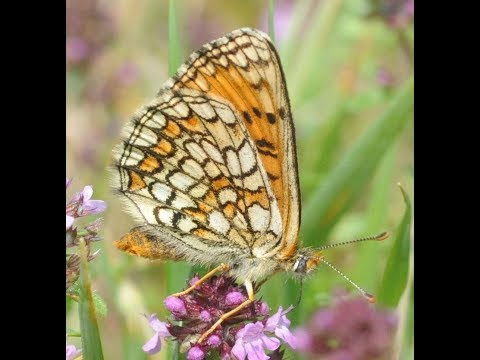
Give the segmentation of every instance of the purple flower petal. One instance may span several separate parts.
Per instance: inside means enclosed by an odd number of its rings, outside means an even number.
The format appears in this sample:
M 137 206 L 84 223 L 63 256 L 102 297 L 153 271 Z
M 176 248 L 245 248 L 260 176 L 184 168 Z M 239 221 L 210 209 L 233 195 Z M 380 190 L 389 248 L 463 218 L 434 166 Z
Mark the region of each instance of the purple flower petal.
M 66 188 L 68 188 L 72 180 L 73 179 L 66 178 Z
M 275 331 L 275 335 L 286 342 L 292 349 L 296 349 L 298 346 L 298 341 L 296 338 L 290 331 L 287 327 L 283 326 L 278 328 Z
M 237 333 L 236 338 L 236 342 L 231 352 L 240 360 L 242 360 L 246 357 L 250 360 L 264 360 L 269 358 L 265 353 L 265 350 L 276 350 L 281 344 L 279 340 L 273 337 L 272 338 L 268 337 L 264 334 L 264 328 L 263 323 L 259 322 L 248 324 Z
M 297 340 L 288 328 L 291 322 L 287 319 L 286 314 L 294 307 L 289 307 L 287 310 L 283 311 L 283 308 L 280 306 L 276 314 L 275 314 L 268 319 L 265 326 L 265 330 L 270 332 L 274 332 L 276 336 L 285 341 L 288 345 L 294 349 L 298 346 L 297 344 Z
M 268 315 L 269 311 L 269 306 L 265 302 L 261 302 L 259 312 L 262 315 Z
M 269 357 L 265 354 L 264 350 L 261 345 L 261 342 L 257 341 L 256 342 L 250 343 L 246 343 L 245 346 L 245 352 L 246 350 L 248 360 L 267 360 Z
M 175 315 L 180 316 L 184 316 L 187 314 L 187 310 L 183 301 L 177 297 L 173 296 L 169 296 L 164 300 L 164 304 L 167 309 Z
M 86 202 L 91 199 L 91 198 L 93 194 L 93 188 L 91 185 L 86 185 L 81 193 L 83 200 L 83 202 Z
M 232 349 L 231 353 L 239 360 L 244 360 L 246 356 L 246 351 L 241 341 L 237 341 L 233 348 Z
M 205 354 L 201 349 L 200 347 L 196 346 L 194 346 L 188 351 L 187 356 L 187 360 L 203 360 L 205 356 Z
M 167 327 L 165 322 L 162 322 L 158 319 L 156 314 L 152 314 L 148 319 L 150 327 L 162 337 L 172 336 L 171 335 Z
M 107 206 L 105 201 L 99 200 L 89 200 L 84 202 L 82 207 L 81 216 L 83 216 L 100 213 L 106 210 Z
M 66 215 L 66 229 L 72 228 L 70 227 L 72 226 L 74 221 L 74 217 L 69 215 Z
M 200 316 L 201 320 L 205 321 L 203 322 L 207 322 L 211 321 L 211 315 L 208 311 L 204 310 L 202 310 L 199 316 Z
M 142 348 L 143 350 L 144 351 L 151 355 L 155 354 L 161 350 L 161 338 L 158 333 L 155 333 L 154 336 L 145 343 Z
M 215 335 L 213 335 L 208 338 L 207 343 L 213 347 L 216 347 L 220 345 L 221 344 L 221 340 L 219 336 Z
M 231 292 L 226 295 L 225 301 L 227 305 L 238 305 L 245 301 L 245 297 L 242 293 L 233 291 L 235 292 Z

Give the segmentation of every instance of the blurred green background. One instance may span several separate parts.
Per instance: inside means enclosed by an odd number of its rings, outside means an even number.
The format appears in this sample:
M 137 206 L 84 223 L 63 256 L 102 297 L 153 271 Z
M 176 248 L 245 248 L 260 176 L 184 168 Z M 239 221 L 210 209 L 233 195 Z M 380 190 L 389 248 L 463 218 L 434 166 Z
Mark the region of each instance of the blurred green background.
M 413 1 L 323 0 L 277 0 L 274 14 L 275 40 L 284 68 L 296 127 L 302 203 L 302 222 L 301 239 L 305 245 L 314 246 L 348 240 L 388 231 L 392 234 L 389 240 L 330 249 L 325 254 L 326 258 L 369 292 L 388 298 L 394 277 L 384 273 L 406 206 L 397 183 L 401 183 L 413 203 Z M 152 99 L 160 87 L 172 73 L 168 68 L 175 69 L 194 50 L 234 29 L 247 26 L 268 32 L 268 1 L 241 1 L 199 0 L 177 1 L 177 41 L 168 40 L 168 1 L 133 1 L 67 0 L 66 25 L 66 175 L 74 179 L 67 196 L 89 184 L 94 186 L 94 198 L 108 201 L 103 232 L 104 240 L 96 244 L 102 254 L 90 265 L 94 290 L 107 302 L 108 314 L 98 319 L 105 359 L 148 359 L 140 348 L 153 334 L 142 314 L 158 313 L 160 320 L 166 316 L 162 300 L 168 294 L 182 289 L 192 269 L 186 263 L 164 264 L 126 255 L 113 247 L 113 242 L 135 225 L 110 191 L 107 171 L 112 147 L 118 142 L 120 131 L 136 109 Z M 315 309 L 328 303 L 332 290 L 342 287 L 355 291 L 345 280 L 326 267 L 320 266 L 319 270 L 304 282 L 302 303 L 292 314 L 293 327 L 301 324 Z M 407 262 L 404 255 L 393 260 L 391 265 L 399 273 L 409 271 L 407 284 L 400 284 L 401 301 L 395 301 L 400 324 L 396 350 L 402 359 L 413 359 L 413 261 Z M 259 293 L 274 310 L 280 305 L 286 307 L 297 300 L 299 284 L 284 275 L 278 275 L 264 285 Z M 67 328 L 79 329 L 76 304 L 67 299 Z M 162 351 L 151 359 L 168 359 L 169 351 Z M 413 222 L 408 240 L 413 242 Z M 288 358 L 297 358 L 296 354 L 288 351 Z M 412 244 L 409 258 L 414 259 Z

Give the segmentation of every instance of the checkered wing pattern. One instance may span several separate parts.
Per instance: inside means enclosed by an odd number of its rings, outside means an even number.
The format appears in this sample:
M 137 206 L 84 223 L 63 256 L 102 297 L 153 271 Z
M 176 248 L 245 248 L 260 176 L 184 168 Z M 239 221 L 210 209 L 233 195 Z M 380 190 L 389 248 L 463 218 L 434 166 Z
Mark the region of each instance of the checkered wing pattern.
M 191 57 L 162 88 L 154 101 L 140 110 L 124 131 L 124 142 L 114 149 L 113 184 L 138 222 L 149 225 L 149 233 L 188 258 L 201 261 L 209 257 L 220 261 L 231 252 L 252 254 L 257 257 L 277 256 L 286 258 L 296 253 L 300 211 L 294 131 L 285 81 L 277 53 L 267 35 L 257 30 L 244 27 L 205 45 Z

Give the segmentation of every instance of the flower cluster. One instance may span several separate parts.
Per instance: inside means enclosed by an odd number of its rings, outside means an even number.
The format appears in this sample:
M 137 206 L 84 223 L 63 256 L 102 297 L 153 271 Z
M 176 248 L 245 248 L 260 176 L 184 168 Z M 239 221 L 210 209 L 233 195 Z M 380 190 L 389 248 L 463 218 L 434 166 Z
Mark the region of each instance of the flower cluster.
M 87 247 L 89 261 L 93 259 L 98 255 L 98 251 L 91 253 L 90 243 L 102 239 L 97 235 L 103 219 L 99 218 L 84 227 L 80 230 L 74 225 L 75 219 L 89 215 L 96 214 L 103 212 L 106 208 L 106 203 L 101 200 L 92 200 L 93 190 L 92 186 L 85 186 L 83 191 L 75 193 L 72 199 L 67 202 L 66 207 L 66 249 L 78 246 L 80 237 L 85 240 Z M 79 274 L 80 258 L 78 254 L 74 253 L 73 254 L 66 252 L 66 289 L 68 290 L 73 283 L 78 279 Z M 66 178 L 66 188 L 68 188 L 72 180 Z
M 281 359 L 283 354 L 279 349 L 282 343 L 286 343 L 293 348 L 297 348 L 296 340 L 289 329 L 290 322 L 285 315 L 292 309 L 283 310 L 281 306 L 276 313 L 269 317 L 269 307 L 265 302 L 257 300 L 237 313 L 228 318 L 220 325 L 201 343 L 197 343 L 198 339 L 224 314 L 232 310 L 247 299 L 247 294 L 244 288 L 237 286 L 232 278 L 225 275 L 212 277 L 189 293 L 178 297 L 170 296 L 164 300 L 164 305 L 171 312 L 171 317 L 167 323 L 159 321 L 155 314 L 148 317 L 150 325 L 155 332 L 154 336 L 144 345 L 143 350 L 152 355 L 161 350 L 161 339 L 175 340 L 179 342 L 181 351 L 188 351 L 187 360 L 203 360 L 210 351 L 217 351 L 222 359 L 254 360 L 252 359 L 264 360 L 269 358 L 265 351 L 275 351 L 270 354 L 272 359 Z M 190 280 L 190 286 L 198 281 L 198 276 Z M 180 326 L 176 321 L 182 321 Z
M 370 359 L 390 359 L 394 335 L 396 328 L 396 318 L 393 312 L 377 309 L 360 296 L 356 297 L 348 297 L 338 294 L 334 299 L 333 306 L 318 310 L 311 318 L 307 326 L 294 330 L 298 343 L 298 350 L 305 352 L 310 359 L 322 359 L 326 360 L 349 359 L 365 360 Z

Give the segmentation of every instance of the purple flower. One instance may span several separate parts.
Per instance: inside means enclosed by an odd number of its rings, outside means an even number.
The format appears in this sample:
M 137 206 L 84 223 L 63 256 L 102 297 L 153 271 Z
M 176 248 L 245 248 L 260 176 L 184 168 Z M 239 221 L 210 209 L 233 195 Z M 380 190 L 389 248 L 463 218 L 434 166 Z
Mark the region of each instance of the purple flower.
M 71 360 L 75 359 L 79 357 L 81 353 L 81 349 L 78 349 L 78 351 L 74 345 L 69 345 L 68 342 L 68 334 L 66 337 L 66 360 Z
M 265 350 L 276 350 L 280 345 L 280 340 L 273 337 L 266 336 L 264 332 L 265 328 L 262 322 L 258 322 L 254 323 L 249 323 L 236 334 L 236 342 L 232 350 L 232 354 L 236 356 L 238 360 L 244 360 L 247 356 L 249 360 L 265 360 L 269 358 L 265 353 Z
M 389 359 L 396 327 L 396 320 L 393 312 L 380 310 L 367 302 L 363 297 L 343 298 L 339 295 L 335 298 L 332 306 L 318 310 L 311 318 L 310 322 L 304 327 L 298 329 L 294 332 L 297 340 L 297 348 L 309 355 L 311 359 L 321 358 L 326 360 L 349 359 L 367 360 L 372 359 Z
M 291 348 L 296 349 L 297 345 L 297 340 L 293 335 L 288 328 L 290 325 L 290 320 L 287 319 L 286 314 L 294 308 L 291 305 L 287 310 L 283 311 L 283 308 L 280 306 L 276 314 L 275 314 L 268 319 L 265 326 L 265 330 L 270 332 L 274 332 L 277 337 L 285 341 Z
M 82 192 L 78 192 L 66 203 L 66 248 L 73 248 L 78 246 L 80 239 L 84 239 L 87 247 L 87 260 L 91 261 L 98 255 L 99 251 L 93 252 L 90 243 L 101 239 L 98 235 L 102 221 L 101 217 L 88 224 L 80 230 L 74 225 L 75 219 L 84 216 L 94 214 L 98 214 L 106 209 L 106 202 L 99 200 L 92 200 L 93 190 L 92 186 L 85 186 Z M 80 263 L 78 254 L 66 252 L 66 289 L 68 290 L 78 278 L 79 274 L 79 265 Z M 72 179 L 66 177 L 66 187 L 67 191 Z
M 181 317 L 187 314 L 187 311 L 185 305 L 183 301 L 177 297 L 172 296 L 168 296 L 164 301 L 164 303 L 165 307 L 177 317 Z
M 86 185 L 81 193 L 77 193 L 74 198 L 81 202 L 78 211 L 79 216 L 84 216 L 92 214 L 97 214 L 104 211 L 106 208 L 106 203 L 101 200 L 91 200 L 93 193 L 93 189 L 91 185 Z
M 162 322 L 157 318 L 156 314 L 152 314 L 150 317 L 145 316 L 148 320 L 151 328 L 156 332 L 151 339 L 146 342 L 142 348 L 144 351 L 151 355 L 155 354 L 161 350 L 161 339 L 162 339 L 171 335 L 168 329 L 168 324 Z
M 269 317 L 269 306 L 262 301 L 257 300 L 226 319 L 206 338 L 201 343 L 195 342 L 210 329 L 212 325 L 224 315 L 234 309 L 247 298 L 247 293 L 244 287 L 236 285 L 234 279 L 224 274 L 220 276 L 214 276 L 201 284 L 188 294 L 176 297 L 170 296 L 164 300 L 164 305 L 172 315 L 169 319 L 168 332 L 174 340 L 180 343 L 187 352 L 187 359 L 196 360 L 204 359 L 212 352 L 217 352 L 222 360 L 231 359 L 235 357 L 241 360 L 247 359 L 252 360 L 268 359 L 270 355 L 281 360 L 283 352 L 279 351 L 271 354 L 271 350 L 277 350 L 283 342 L 295 347 L 297 342 L 288 329 L 290 322 L 285 316 L 291 309 L 284 310 L 280 307 L 276 314 Z M 188 282 L 190 286 L 200 279 L 196 276 Z M 181 324 L 176 323 L 181 320 Z
M 199 346 L 195 346 L 189 349 L 187 356 L 187 360 L 203 360 L 205 356 L 205 354 Z
M 231 292 L 226 295 L 225 302 L 228 305 L 238 305 L 245 301 L 245 298 L 241 292 L 233 291 L 235 292 Z
M 74 195 L 73 199 L 68 202 L 66 206 L 66 214 L 75 217 L 81 217 L 94 214 L 97 214 L 104 211 L 107 207 L 105 202 L 101 200 L 90 200 L 93 194 L 93 190 L 92 186 L 88 185 L 84 187 L 83 192 L 78 192 Z

